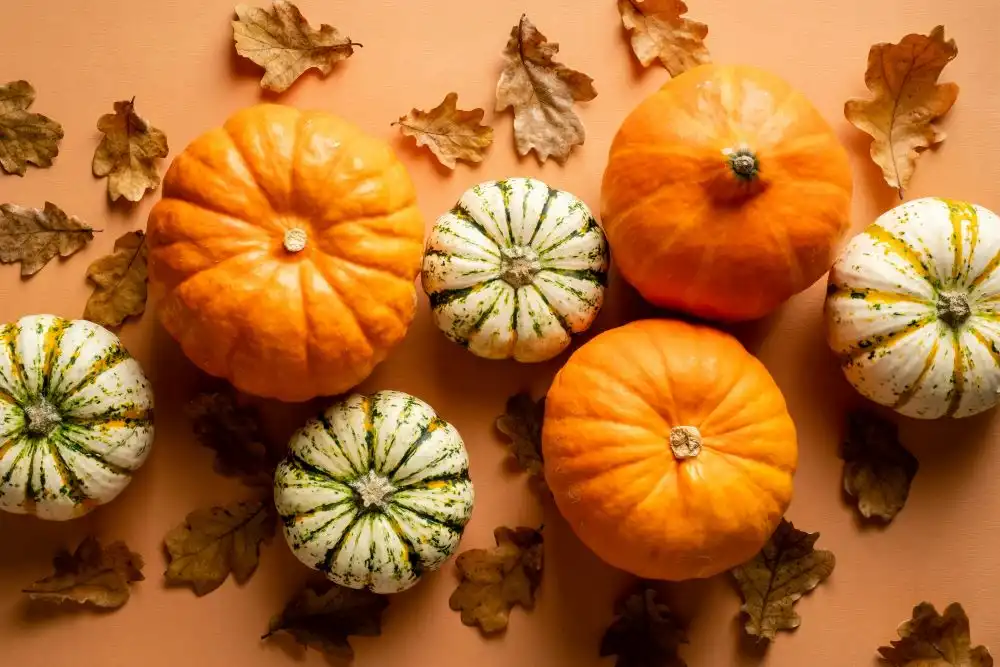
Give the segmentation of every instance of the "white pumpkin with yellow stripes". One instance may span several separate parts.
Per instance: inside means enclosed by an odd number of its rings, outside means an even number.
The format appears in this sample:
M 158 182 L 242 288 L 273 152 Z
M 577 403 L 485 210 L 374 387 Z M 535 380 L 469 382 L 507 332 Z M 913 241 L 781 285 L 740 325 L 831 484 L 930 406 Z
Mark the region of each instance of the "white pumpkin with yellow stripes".
M 426 243 L 422 274 L 423 287 L 430 299 L 434 321 L 446 336 L 482 358 L 538 362 L 555 357 L 569 345 L 571 336 L 588 330 L 602 306 L 609 260 L 606 236 L 586 205 L 579 198 L 527 177 L 481 183 L 466 191 L 453 209 L 438 219 Z
M 32 315 L 0 328 L 0 509 L 10 512 L 34 514 L 44 519 L 63 520 L 78 517 L 118 496 L 147 457 L 153 438 L 153 397 L 151 388 L 138 362 L 131 357 L 114 334 L 91 321 L 71 321 L 48 315 Z
M 908 416 L 920 418 L 965 417 L 992 408 L 1000 396 L 1000 217 L 981 206 L 936 198 L 922 198 L 901 205 L 889 211 L 852 240 L 831 270 L 826 308 L 828 339 L 833 350 L 840 355 L 846 377 L 862 395 Z
M 295 555 L 306 565 L 321 571 L 338 585 L 387 593 L 402 591 L 414 585 L 423 573 L 436 569 L 455 551 L 472 511 L 474 495 L 468 472 L 468 458 L 462 439 L 454 427 L 438 417 L 432 408 L 421 400 L 401 392 L 382 391 L 370 396 L 352 395 L 307 424 L 292 437 L 288 454 L 276 470 L 274 495 L 286 538 Z

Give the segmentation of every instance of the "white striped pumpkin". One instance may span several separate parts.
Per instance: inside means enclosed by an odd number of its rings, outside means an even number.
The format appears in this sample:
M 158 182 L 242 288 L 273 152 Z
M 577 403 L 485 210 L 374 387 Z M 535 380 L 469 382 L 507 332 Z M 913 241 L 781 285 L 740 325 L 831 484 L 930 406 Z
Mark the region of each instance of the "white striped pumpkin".
M 609 260 L 605 234 L 585 204 L 576 197 L 526 177 L 481 183 L 466 191 L 453 209 L 438 219 L 426 243 L 422 275 L 423 286 L 430 299 L 435 323 L 451 339 L 483 358 L 539 362 L 555 357 L 569 345 L 571 336 L 589 329 L 602 305 Z
M 287 542 L 302 563 L 321 571 L 338 585 L 390 594 L 413 586 L 423 573 L 436 569 L 454 552 L 471 514 L 474 497 L 464 442 L 454 427 L 439 418 L 428 404 L 402 392 L 382 391 L 370 396 L 354 395 L 332 406 L 319 418 L 310 421 L 292 437 L 287 458 L 278 467 L 275 479 L 275 499 Z
M 841 357 L 845 376 L 863 396 L 908 416 L 920 418 L 965 417 L 993 407 L 1000 397 L 1000 223 L 997 215 L 977 205 L 935 198 L 923 198 L 900 205 L 882 216 L 850 242 L 830 273 L 826 312 L 829 344 Z
M 63 520 L 78 517 L 116 497 L 128 484 L 134 471 L 143 464 L 153 439 L 153 393 L 139 365 L 111 332 L 89 321 L 71 321 L 48 315 L 33 315 L 0 328 L 0 509 L 15 513 L 32 513 L 44 519 Z

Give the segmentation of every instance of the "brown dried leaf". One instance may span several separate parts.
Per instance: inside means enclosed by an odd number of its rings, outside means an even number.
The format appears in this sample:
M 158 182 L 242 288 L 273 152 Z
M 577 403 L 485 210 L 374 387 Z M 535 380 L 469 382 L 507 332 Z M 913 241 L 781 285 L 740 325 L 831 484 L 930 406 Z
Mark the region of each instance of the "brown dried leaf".
M 166 157 L 169 152 L 166 135 L 160 130 L 154 127 L 136 113 L 133 100 L 114 102 L 114 113 L 102 115 L 98 122 L 97 129 L 105 135 L 98 146 L 93 157 L 92 170 L 95 177 L 108 177 L 108 194 L 113 202 L 122 197 L 132 202 L 139 202 L 147 191 L 155 189 L 160 183 L 157 159 Z
M 851 99 L 845 105 L 845 118 L 859 129 L 873 137 L 870 153 L 873 160 L 881 169 L 888 185 L 902 192 L 908 185 L 921 152 L 945 140 L 946 134 L 932 122 L 948 112 L 957 99 L 959 88 L 955 83 L 938 84 L 943 68 L 958 55 L 955 40 L 944 40 L 944 26 L 937 26 L 929 35 L 909 34 L 898 44 L 879 43 L 873 46 L 869 52 L 865 83 L 874 96 L 871 100 Z
M 35 90 L 28 81 L 18 80 L 0 87 L 0 166 L 6 173 L 24 176 L 28 163 L 43 168 L 51 166 L 53 158 L 58 155 L 58 143 L 63 137 L 63 130 L 60 124 L 43 115 L 27 111 L 35 100 Z
M 544 470 L 541 446 L 541 437 L 545 405 L 545 397 L 536 401 L 528 394 L 522 392 L 510 397 L 507 402 L 505 413 L 496 419 L 496 428 L 510 439 L 508 446 L 519 466 L 544 487 Z
M 236 392 L 228 388 L 218 392 L 200 394 L 189 403 L 187 413 L 192 422 L 195 435 L 203 445 L 215 451 L 215 469 L 220 475 L 237 477 L 250 486 L 270 486 L 273 482 L 273 475 L 277 462 L 267 445 L 260 424 L 259 412 L 251 406 L 238 404 Z
M 550 156 L 561 164 L 565 162 L 574 146 L 583 144 L 585 139 L 584 125 L 572 109 L 573 101 L 589 101 L 598 96 L 590 77 L 553 60 L 559 49 L 559 44 L 547 41 L 524 14 L 512 30 L 504 54 L 505 62 L 496 90 L 496 112 L 512 107 L 514 112 L 514 134 L 518 153 L 523 157 L 533 150 L 542 163 Z
M 970 636 L 969 620 L 962 606 L 957 603 L 950 604 L 941 616 L 929 602 L 922 602 L 913 609 L 912 619 L 903 622 L 896 631 L 901 639 L 891 641 L 889 646 L 882 646 L 878 650 L 883 660 L 896 667 L 993 667 L 994 662 L 987 648 L 981 645 L 973 648 Z
M 188 515 L 183 523 L 175 527 L 166 535 L 164 542 L 168 558 L 168 567 L 164 575 L 169 585 L 189 585 L 199 597 L 208 594 L 220 586 L 230 574 L 241 584 L 248 580 L 258 566 L 261 543 L 269 543 L 275 531 L 277 516 L 270 498 L 265 501 L 249 501 L 233 503 L 226 506 L 195 510 Z
M 891 521 L 905 505 L 912 480 L 919 469 L 918 460 L 899 443 L 896 425 L 873 414 L 865 412 L 857 412 L 848 416 L 848 431 L 841 450 L 841 457 L 844 461 L 843 482 L 845 492 L 857 500 L 857 507 L 862 516 L 867 519 L 875 518 L 887 522 Z
M 634 54 L 643 66 L 648 67 L 657 58 L 673 78 L 697 66 L 711 62 L 710 54 L 704 42 L 708 34 L 708 25 L 683 17 L 689 8 L 682 0 L 617 0 L 623 25 L 631 34 L 630 40 Z
M 600 649 L 600 657 L 617 656 L 614 667 L 687 667 L 687 663 L 677 654 L 680 646 L 688 642 L 686 633 L 665 603 L 659 599 L 659 593 L 651 588 L 644 588 L 617 605 L 615 619 L 602 638 Z
M 353 649 L 348 640 L 348 636 L 379 636 L 381 632 L 381 615 L 389 603 L 387 596 L 377 594 L 367 590 L 360 590 L 337 586 L 327 581 L 317 585 L 308 585 L 289 601 L 282 613 L 271 620 L 268 631 L 262 638 L 266 639 L 278 632 L 288 632 L 301 644 L 314 647 L 332 656 L 348 659 L 353 658 Z
M 147 297 L 147 250 L 144 231 L 132 231 L 124 234 L 116 240 L 113 253 L 94 261 L 88 268 L 87 278 L 94 283 L 94 289 L 85 307 L 83 318 L 109 328 L 118 327 L 128 316 L 139 315 L 144 311 Z
M 449 604 L 452 610 L 461 612 L 461 621 L 468 626 L 478 626 L 484 635 L 504 631 L 508 624 L 510 611 L 517 603 L 527 609 L 533 608 L 535 591 L 540 583 L 543 566 L 543 537 L 540 531 L 524 527 L 514 528 L 498 527 L 494 532 L 497 547 L 490 549 L 471 549 L 460 554 L 455 562 L 462 581 L 450 597 Z
M 806 533 L 798 530 L 784 518 L 761 552 L 750 561 L 733 569 L 732 574 L 738 585 L 744 600 L 741 611 L 747 615 L 745 630 L 748 635 L 767 640 L 774 639 L 778 630 L 790 630 L 800 626 L 801 619 L 793 608 L 802 595 L 812 590 L 832 574 L 835 564 L 833 552 L 813 549 L 820 533 Z
M 94 230 L 74 216 L 69 216 L 54 204 L 46 201 L 44 210 L 9 204 L 0 205 L 0 263 L 21 262 L 21 276 L 30 276 L 38 272 L 55 256 L 68 257 L 81 249 L 93 239 Z
M 286 0 L 275 0 L 270 10 L 241 4 L 236 7 L 237 20 L 232 21 L 236 50 L 238 54 L 265 68 L 265 74 L 260 83 L 261 87 L 279 93 L 285 91 L 309 68 L 316 68 L 325 76 L 330 72 L 334 64 L 353 55 L 355 46 L 362 46 L 340 35 L 338 29 L 323 23 L 318 30 L 309 25 L 296 6 Z
M 398 125 L 402 134 L 416 138 L 417 146 L 427 146 L 442 164 L 454 170 L 457 159 L 475 163 L 481 162 L 484 158 L 486 149 L 493 143 L 493 128 L 481 124 L 485 111 L 479 108 L 469 111 L 457 110 L 457 93 L 452 92 L 447 95 L 442 103 L 427 113 L 414 108 L 408 115 L 402 117 L 393 125 Z
M 88 536 L 78 546 L 74 553 L 62 549 L 53 559 L 54 573 L 36 582 L 24 591 L 31 599 L 55 602 L 71 602 L 79 604 L 88 604 L 102 608 L 113 609 L 123 606 L 130 597 L 130 583 L 145 580 L 141 571 L 144 564 L 141 556 L 128 548 L 124 542 L 118 541 L 103 549 L 96 538 Z

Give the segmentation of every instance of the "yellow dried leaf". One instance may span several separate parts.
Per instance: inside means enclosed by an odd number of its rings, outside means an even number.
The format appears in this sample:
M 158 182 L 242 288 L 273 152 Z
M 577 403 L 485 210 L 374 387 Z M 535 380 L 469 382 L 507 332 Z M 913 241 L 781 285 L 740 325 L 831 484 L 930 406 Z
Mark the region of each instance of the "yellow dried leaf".
M 63 138 L 63 130 L 60 124 L 43 115 L 27 111 L 35 100 L 35 90 L 28 81 L 19 80 L 0 87 L 0 167 L 7 173 L 24 176 L 28 163 L 42 168 L 51 166 L 53 158 L 58 155 L 58 142 Z
M 845 118 L 859 129 L 873 137 L 870 153 L 873 160 L 881 169 L 888 185 L 902 192 L 908 185 L 921 152 L 945 139 L 947 135 L 932 123 L 949 111 L 957 99 L 959 88 L 955 83 L 937 83 L 943 68 L 957 56 L 958 50 L 954 40 L 945 40 L 943 26 L 937 26 L 930 35 L 910 34 L 898 44 L 879 43 L 871 47 L 865 78 L 866 85 L 874 96 L 871 100 L 851 99 L 845 105 Z
M 617 0 L 623 26 L 631 33 L 630 40 L 634 54 L 643 66 L 648 67 L 657 58 L 673 77 L 697 66 L 711 62 L 710 54 L 704 42 L 708 33 L 708 26 L 683 16 L 689 9 L 682 0 Z
M 132 202 L 138 202 L 148 190 L 158 187 L 160 180 L 156 160 L 167 156 L 169 152 L 166 135 L 137 114 L 132 100 L 114 102 L 114 113 L 102 115 L 98 122 L 97 129 L 105 135 L 98 146 L 93 157 L 92 170 L 95 177 L 108 177 L 108 194 L 113 202 L 122 197 Z
M 481 162 L 484 158 L 486 149 L 493 143 L 493 129 L 481 124 L 485 111 L 479 108 L 468 111 L 457 110 L 457 93 L 449 93 L 441 104 L 428 112 L 412 109 L 410 113 L 400 118 L 394 125 L 398 125 L 402 134 L 415 138 L 418 146 L 427 146 L 442 164 L 454 170 L 459 159 L 475 163 Z
M 85 307 L 83 318 L 109 328 L 118 327 L 128 316 L 141 314 L 144 310 L 147 296 L 147 249 L 144 232 L 134 231 L 123 235 L 116 240 L 113 253 L 95 261 L 88 267 L 87 278 L 94 283 L 94 289 Z
M 24 591 L 34 600 L 88 604 L 107 609 L 119 608 L 127 602 L 130 596 L 130 583 L 143 580 L 142 568 L 144 564 L 141 556 L 133 552 L 121 541 L 115 542 L 104 549 L 95 537 L 86 537 L 72 554 L 65 550 L 60 551 L 53 559 L 54 574 L 38 581 Z
M 38 272 L 52 259 L 58 255 L 65 258 L 77 252 L 93 239 L 94 230 L 87 226 L 77 217 L 69 216 L 54 204 L 46 201 L 44 210 L 8 204 L 0 205 L 0 263 L 21 262 L 21 276 L 29 276 Z
M 318 30 L 312 27 L 294 4 L 285 0 L 275 0 L 270 10 L 241 4 L 235 8 L 237 18 L 232 23 L 237 54 L 265 68 L 265 74 L 260 83 L 263 88 L 279 93 L 285 91 L 308 69 L 316 68 L 325 76 L 330 72 L 334 64 L 353 55 L 355 46 L 363 46 L 341 36 L 338 29 L 323 23 Z
M 941 616 L 929 602 L 923 602 L 914 608 L 911 619 L 902 623 L 897 630 L 900 639 L 891 641 L 889 646 L 880 647 L 878 651 L 883 660 L 894 667 L 993 667 L 994 661 L 987 648 L 981 645 L 972 648 L 969 619 L 961 605 L 957 603 L 950 604 Z

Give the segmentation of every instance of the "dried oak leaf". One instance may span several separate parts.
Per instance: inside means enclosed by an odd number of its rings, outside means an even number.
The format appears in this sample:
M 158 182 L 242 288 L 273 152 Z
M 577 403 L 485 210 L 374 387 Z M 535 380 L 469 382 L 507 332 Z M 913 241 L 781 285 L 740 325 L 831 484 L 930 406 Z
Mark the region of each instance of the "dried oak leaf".
M 68 257 L 81 249 L 93 239 L 94 230 L 74 216 L 69 216 L 53 203 L 46 202 L 43 210 L 10 204 L 0 205 L 0 263 L 21 262 L 21 276 L 30 276 L 38 272 L 55 256 Z
M 429 112 L 412 109 L 410 113 L 400 118 L 394 125 L 398 125 L 402 134 L 415 138 L 418 146 L 427 146 L 436 157 L 440 163 L 451 169 L 455 169 L 458 159 L 475 163 L 481 162 L 484 158 L 486 149 L 493 143 L 493 128 L 481 124 L 485 111 L 479 108 L 469 111 L 457 110 L 457 93 L 448 93 L 443 102 Z
M 658 58 L 664 68 L 674 77 L 697 66 L 711 62 L 710 54 L 704 42 L 708 34 L 708 26 L 683 16 L 689 9 L 682 0 L 618 0 L 618 6 L 624 28 L 631 33 L 630 40 L 634 54 L 645 68 Z
M 862 516 L 867 519 L 875 518 L 887 522 L 891 521 L 905 505 L 912 480 L 920 467 L 916 458 L 899 443 L 896 425 L 870 413 L 858 412 L 848 416 L 848 431 L 842 446 L 841 457 L 844 461 L 843 482 L 845 492 L 857 500 L 857 507 Z
M 917 159 L 922 151 L 945 140 L 946 134 L 932 123 L 949 111 L 957 99 L 959 88 L 955 83 L 938 84 L 938 80 L 944 67 L 958 55 L 955 40 L 944 40 L 944 26 L 937 26 L 930 35 L 910 34 L 898 44 L 879 43 L 873 46 L 869 52 L 865 83 L 875 98 L 870 100 L 852 99 L 845 104 L 845 117 L 856 127 L 873 137 L 870 153 L 873 160 L 881 169 L 888 185 L 899 190 L 901 197 L 912 176 Z
M 85 307 L 83 318 L 109 328 L 118 327 L 128 316 L 139 315 L 144 311 L 147 297 L 147 250 L 144 231 L 133 231 L 123 235 L 116 240 L 112 253 L 93 262 L 88 268 L 87 277 L 94 285 L 93 291 Z
M 258 567 L 260 544 L 269 543 L 275 531 L 277 519 L 273 503 L 268 500 L 236 502 L 225 506 L 199 509 L 189 513 L 184 522 L 171 530 L 164 539 L 168 560 L 168 567 L 165 573 L 167 583 L 173 585 L 189 585 L 199 597 L 209 593 L 221 585 L 231 573 L 238 583 L 246 582 Z
M 680 646 L 688 642 L 686 632 L 674 617 L 665 603 L 659 599 L 659 593 L 651 588 L 647 588 L 633 594 L 617 605 L 615 619 L 603 636 L 600 647 L 600 657 L 616 655 L 615 667 L 687 667 L 687 663 L 677 654 Z
M 104 549 L 95 537 L 87 536 L 72 554 L 67 550 L 61 550 L 53 559 L 54 573 L 36 582 L 23 591 L 32 599 L 56 602 L 71 602 L 79 604 L 88 604 L 102 608 L 113 609 L 123 606 L 130 597 L 130 583 L 145 580 L 141 571 L 144 564 L 141 556 L 133 552 L 121 541 L 114 542 Z
M 767 640 L 774 639 L 778 630 L 790 630 L 800 626 L 801 619 L 793 608 L 802 595 L 812 590 L 832 574 L 835 564 L 833 552 L 813 549 L 820 533 L 811 534 L 795 529 L 791 523 L 783 519 L 763 549 L 753 559 L 731 570 L 745 601 L 740 610 L 747 615 L 745 630 L 748 635 Z
M 496 89 L 496 112 L 512 107 L 514 112 L 514 135 L 518 153 L 523 156 L 534 150 L 541 163 L 551 156 L 561 164 L 566 161 L 573 147 L 584 143 L 585 133 L 583 124 L 572 108 L 574 101 L 589 101 L 598 96 L 590 77 L 553 60 L 559 49 L 558 43 L 549 43 L 525 15 L 513 28 L 504 53 L 505 61 Z
M 505 630 L 508 624 L 510 611 L 517 603 L 527 609 L 533 608 L 535 591 L 540 583 L 543 566 L 543 537 L 540 531 L 525 527 L 514 528 L 499 527 L 493 532 L 497 546 L 491 549 L 471 549 L 460 554 L 456 560 L 456 565 L 462 581 L 450 597 L 449 605 L 452 610 L 461 612 L 461 621 L 468 626 L 478 626 L 485 635 Z
M 901 639 L 891 641 L 889 646 L 880 647 L 878 651 L 883 660 L 896 667 L 993 667 L 994 660 L 985 646 L 972 647 L 968 617 L 960 604 L 952 603 L 945 610 L 944 614 L 940 616 L 931 603 L 923 602 L 913 609 L 912 619 L 903 622 L 896 631 Z
M 18 80 L 0 87 L 0 166 L 6 173 L 24 176 L 28 163 L 42 168 L 51 166 L 53 158 L 58 155 L 58 143 L 63 137 L 63 130 L 60 124 L 45 116 L 26 110 L 33 104 L 35 97 L 35 90 L 28 81 Z
M 187 414 L 192 422 L 194 432 L 200 443 L 216 452 L 215 469 L 220 475 L 237 477 L 250 486 L 270 486 L 273 482 L 273 473 L 277 462 L 268 447 L 260 425 L 259 415 L 252 406 L 240 405 L 233 390 L 227 389 L 219 392 L 204 393 L 194 398 L 188 405 Z
M 296 6 L 286 0 L 275 0 L 270 10 L 241 4 L 236 7 L 237 20 L 232 21 L 236 50 L 239 55 L 249 59 L 266 70 L 260 83 L 261 87 L 279 93 L 285 91 L 308 69 L 316 68 L 325 76 L 330 72 L 334 64 L 353 55 L 355 46 L 363 46 L 341 36 L 338 29 L 323 23 L 318 30 L 309 25 Z
M 536 401 L 528 394 L 522 392 L 510 397 L 506 404 L 505 413 L 497 418 L 495 423 L 498 430 L 510 439 L 508 446 L 519 466 L 540 483 L 544 485 L 544 470 L 541 446 L 541 438 L 545 404 L 545 397 Z
M 348 641 L 349 636 L 379 636 L 381 632 L 381 615 L 389 604 L 388 597 L 362 589 L 354 589 L 338 586 L 329 582 L 313 585 L 308 585 L 289 601 L 282 613 L 271 620 L 268 631 L 262 638 L 266 639 L 279 632 L 287 632 L 303 645 L 312 646 L 332 656 L 348 659 L 353 658 L 353 649 Z
M 137 114 L 132 100 L 114 102 L 114 113 L 102 115 L 98 122 L 98 130 L 105 135 L 95 151 L 92 164 L 93 175 L 97 177 L 108 177 L 108 195 L 115 202 L 120 196 L 131 202 L 139 202 L 147 191 L 155 189 L 160 183 L 157 159 L 166 157 L 169 152 L 166 135 Z

